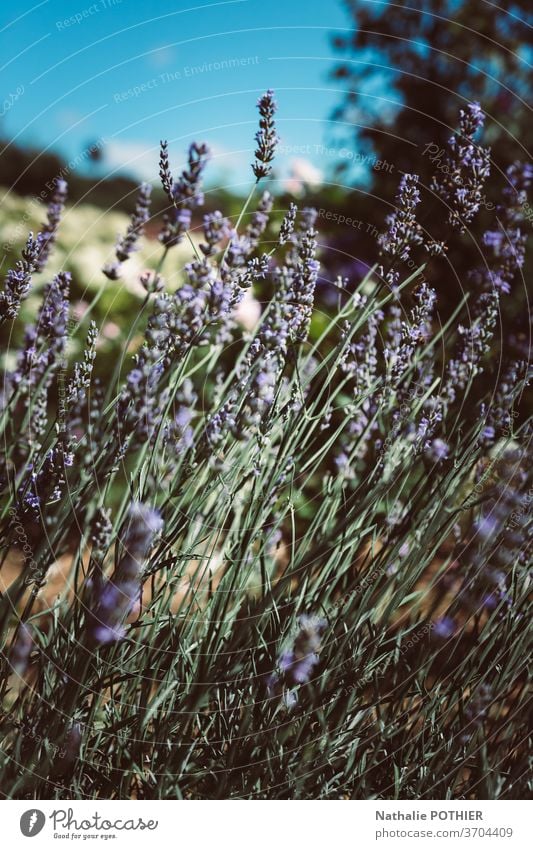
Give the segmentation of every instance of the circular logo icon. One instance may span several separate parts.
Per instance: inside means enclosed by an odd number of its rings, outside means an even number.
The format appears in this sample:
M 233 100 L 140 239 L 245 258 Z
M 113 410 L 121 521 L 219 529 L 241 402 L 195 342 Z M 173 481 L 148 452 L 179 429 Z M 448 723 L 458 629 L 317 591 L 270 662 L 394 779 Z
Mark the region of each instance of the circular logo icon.
M 44 826 L 46 821 L 45 813 L 37 809 L 30 809 L 22 814 L 20 821 L 20 829 L 23 835 L 27 837 L 33 837 L 40 833 Z

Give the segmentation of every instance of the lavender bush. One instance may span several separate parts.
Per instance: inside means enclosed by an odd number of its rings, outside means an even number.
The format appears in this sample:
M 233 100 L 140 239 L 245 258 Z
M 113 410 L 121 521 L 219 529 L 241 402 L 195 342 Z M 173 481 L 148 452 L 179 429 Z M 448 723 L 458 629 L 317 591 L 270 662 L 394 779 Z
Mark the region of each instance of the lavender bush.
M 236 222 L 217 212 L 204 215 L 200 241 L 192 231 L 203 205 L 202 178 L 210 153 L 204 144 L 192 144 L 182 174 L 175 174 L 167 142 L 161 144 L 160 175 L 169 204 L 160 228 L 161 258 L 140 279 L 147 294 L 113 373 L 98 375 L 100 332 L 89 305 L 78 322 L 71 319 L 69 274 L 46 275 L 68 190 L 58 183 L 41 234 L 30 235 L 19 263 L 6 274 L 0 316 L 9 329 L 32 287 L 43 299 L 16 354 L 8 346 L 2 396 L 1 655 L 0 775 L 3 795 L 16 798 L 516 798 L 525 792 L 528 710 L 525 643 L 528 615 L 532 474 L 526 456 L 532 431 L 524 400 L 528 363 L 494 361 L 500 299 L 509 296 L 526 247 L 521 213 L 531 174 L 518 163 L 511 167 L 496 229 L 487 234 L 485 267 L 473 270 L 451 320 L 440 323 L 437 297 L 423 271 L 405 272 L 412 245 L 443 254 L 448 244 L 433 241 L 416 217 L 421 188 L 415 174 L 402 177 L 395 206 L 376 245 L 376 267 L 361 281 L 338 280 L 338 308 L 325 315 L 314 310 L 314 289 L 328 267 L 320 262 L 314 210 L 276 209 L 272 193 L 257 186 L 270 175 L 277 141 L 273 93 L 260 97 L 252 191 Z M 490 165 L 489 153 L 474 138 L 483 125 L 482 111 L 475 103 L 463 112 L 449 147 L 449 171 L 436 173 L 434 187 L 449 204 L 449 240 L 473 221 Z M 150 219 L 150 187 L 142 185 L 130 225 L 117 242 L 115 259 L 104 267 L 102 285 L 116 286 Z M 248 291 L 270 292 L 254 331 L 244 332 L 234 315 Z M 179 243 L 191 246 L 182 284 L 173 292 L 164 278 Z M 72 340 L 86 340 L 83 354 L 72 356 Z

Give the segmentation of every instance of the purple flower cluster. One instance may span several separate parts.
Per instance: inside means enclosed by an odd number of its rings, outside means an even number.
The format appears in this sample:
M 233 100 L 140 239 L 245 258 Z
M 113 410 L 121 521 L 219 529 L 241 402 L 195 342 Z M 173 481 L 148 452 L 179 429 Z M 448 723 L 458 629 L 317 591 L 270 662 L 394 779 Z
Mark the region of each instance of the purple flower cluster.
M 209 156 L 209 150 L 206 144 L 192 143 L 189 149 L 188 160 L 188 167 L 183 170 L 177 181 L 173 181 L 168 162 L 167 142 L 161 142 L 160 171 L 163 185 L 172 207 L 165 215 L 163 228 L 159 238 L 166 248 L 178 245 L 191 225 L 192 212 L 197 206 L 203 206 L 204 198 L 201 188 L 202 178 Z
M 311 228 L 305 231 L 298 245 L 298 258 L 292 278 L 292 289 L 288 302 L 289 326 L 292 337 L 296 342 L 306 342 L 314 303 L 314 296 L 320 265 L 316 259 L 317 243 L 315 230 Z
M 352 394 L 357 405 L 349 418 L 348 425 L 340 440 L 340 448 L 335 458 L 336 468 L 346 477 L 353 477 L 354 471 L 352 464 L 353 455 L 360 457 L 366 453 L 370 439 L 378 426 L 375 416 L 381 400 L 381 393 L 378 386 L 378 349 L 377 342 L 380 331 L 380 324 L 384 317 L 381 310 L 375 310 L 368 318 L 365 331 L 358 339 L 347 343 L 339 366 L 350 379 L 353 387 Z M 348 335 L 350 328 L 347 324 L 342 335 Z M 366 301 L 362 296 L 359 302 L 361 307 Z
M 96 323 L 91 320 L 87 336 L 83 356 L 83 361 L 74 363 L 74 369 L 73 374 L 68 383 L 65 395 L 65 405 L 69 410 L 70 418 L 76 420 L 80 415 L 82 406 L 86 400 L 96 356 L 96 345 L 99 335 Z
M 288 259 L 289 264 L 273 269 L 275 295 L 264 315 L 255 338 L 250 348 L 246 362 L 246 376 L 244 384 L 247 388 L 245 402 L 235 420 L 234 435 L 242 439 L 248 429 L 266 428 L 266 418 L 274 402 L 277 384 L 286 360 L 289 341 L 300 344 L 306 340 L 313 306 L 314 294 L 319 266 L 315 258 L 316 246 L 315 231 L 310 229 L 301 233 Z
M 433 315 L 436 302 L 436 293 L 424 281 L 415 292 L 415 305 L 411 312 L 409 321 L 401 321 L 401 310 L 395 304 L 391 308 L 391 320 L 388 326 L 388 336 L 387 343 L 384 347 L 384 355 L 387 368 L 388 379 L 392 389 L 398 390 L 406 372 L 413 364 L 413 358 L 415 351 L 421 347 L 430 339 Z
M 193 446 L 193 430 L 191 423 L 195 414 L 195 406 L 198 400 L 197 394 L 190 379 L 186 379 L 180 387 L 176 395 L 172 417 L 165 427 L 163 435 L 163 444 L 170 448 L 170 452 L 174 460 L 182 455 Z
M 163 405 L 160 390 L 160 385 L 164 375 L 164 365 L 157 357 L 157 352 L 144 347 L 137 355 L 135 365 L 128 373 L 117 404 L 117 424 L 119 432 L 119 440 L 123 450 L 128 447 L 150 441 L 160 420 L 160 410 Z
M 275 150 L 279 140 L 276 130 L 274 118 L 277 107 L 272 90 L 268 90 L 258 101 L 257 105 L 259 110 L 260 116 L 259 129 L 256 135 L 256 139 L 257 147 L 255 153 L 255 160 L 252 166 L 253 173 L 258 181 L 262 178 L 268 176 L 272 170 L 272 163 L 275 154 Z
M 21 255 L 21 260 L 17 261 L 15 268 L 8 271 L 5 278 L 4 291 L 0 292 L 0 323 L 17 317 L 21 304 L 28 294 L 31 284 L 32 274 L 39 269 L 39 259 L 41 247 L 41 238 L 39 234 L 36 240 L 31 232 Z
M 224 280 L 219 277 L 216 268 L 205 259 L 187 264 L 186 269 L 187 281 L 172 295 L 159 295 L 154 298 L 146 332 L 146 344 L 136 356 L 135 366 L 128 375 L 118 404 L 118 420 L 123 442 L 131 433 L 139 440 L 150 439 L 160 419 L 159 411 L 163 405 L 162 386 L 167 376 L 170 363 L 179 360 L 195 345 L 206 343 L 209 339 L 208 332 L 212 332 L 212 337 L 216 342 L 224 341 L 232 310 L 242 295 L 248 272 L 252 274 L 252 265 L 237 273 L 226 274 Z
M 448 205 L 448 221 L 456 229 L 463 232 L 479 210 L 482 202 L 484 184 L 490 173 L 490 150 L 475 143 L 474 138 L 483 127 L 484 115 L 478 103 L 469 103 L 465 109 L 460 111 L 459 131 L 453 135 L 449 141 L 449 150 L 445 162 L 439 167 L 439 172 L 433 179 L 432 187 Z
M 19 355 L 14 373 L 10 376 L 12 387 L 24 398 L 26 407 L 31 408 L 30 430 L 34 437 L 42 435 L 46 426 L 46 407 L 49 388 L 55 373 L 62 364 L 67 341 L 67 326 L 69 307 L 68 297 L 70 282 L 70 274 L 61 271 L 45 288 L 42 305 L 35 323 L 26 329 L 23 348 Z
M 195 261 L 186 266 L 187 281 L 172 295 L 159 295 L 154 299 L 146 333 L 146 344 L 136 356 L 136 364 L 128 375 L 118 405 L 118 419 L 122 442 L 133 433 L 138 441 L 150 439 L 160 419 L 159 412 L 163 404 L 161 388 L 171 362 L 179 361 L 194 345 L 204 344 L 211 339 L 218 343 L 227 341 L 232 312 L 242 296 L 246 287 L 263 273 L 261 263 L 250 259 L 242 269 L 225 268 L 226 273 L 219 276 L 216 268 L 208 263 L 207 259 Z
M 297 208 L 295 204 L 291 202 L 288 211 L 285 216 L 280 227 L 278 239 L 279 244 L 282 246 L 289 240 L 294 230 L 297 211 Z
M 461 558 L 464 565 L 463 584 L 458 596 L 458 602 L 474 612 L 485 610 L 490 612 L 501 605 L 505 607 L 512 605 L 512 592 L 521 593 L 526 589 L 529 579 L 530 554 L 533 535 L 533 476 L 523 449 L 507 449 L 497 461 L 494 470 L 494 481 L 490 486 L 480 512 L 471 529 L 470 542 Z
M 320 651 L 322 637 L 327 627 L 327 620 L 311 615 L 303 614 L 298 619 L 299 629 L 290 647 L 282 652 L 278 659 L 276 671 L 271 674 L 267 681 L 267 691 L 270 697 L 285 695 L 285 705 L 291 707 L 297 702 L 297 695 L 293 689 L 311 681 L 313 673 L 320 660 L 318 652 Z
M 203 225 L 205 239 L 206 241 L 199 246 L 205 257 L 210 257 L 217 253 L 217 245 L 232 234 L 231 226 L 227 218 L 223 216 L 219 210 L 204 216 Z
M 96 644 L 103 645 L 115 642 L 123 638 L 126 632 L 124 623 L 140 599 L 143 567 L 155 537 L 161 531 L 163 524 L 161 518 L 155 510 L 139 503 L 135 503 L 130 507 L 122 540 L 123 555 L 111 577 L 93 588 L 92 608 L 88 611 L 86 625 L 90 640 Z
M 433 635 L 439 639 L 446 641 L 450 639 L 456 634 L 457 628 L 457 624 L 454 618 L 446 615 L 444 615 L 437 619 L 433 624 Z
M 273 204 L 273 196 L 266 190 L 260 200 L 257 208 L 252 214 L 242 234 L 233 233 L 225 251 L 220 268 L 221 279 L 226 283 L 230 283 L 236 279 L 236 275 L 240 273 L 246 266 L 259 246 L 263 235 L 268 225 Z
M 516 162 L 507 169 L 506 176 L 508 182 L 503 191 L 504 199 L 498 206 L 498 229 L 487 230 L 483 237 L 483 242 L 489 253 L 485 267 L 472 272 L 471 277 L 475 283 L 488 290 L 494 289 L 505 294 L 510 294 L 513 280 L 524 265 L 527 236 L 524 225 L 527 200 L 527 189 L 530 188 L 533 176 L 532 166 Z
M 174 204 L 174 197 L 173 192 L 174 182 L 169 162 L 168 147 L 168 142 L 165 140 L 161 140 L 160 145 L 159 174 L 163 189 L 165 192 L 170 203 Z
M 396 199 L 396 208 L 386 219 L 389 228 L 377 239 L 383 254 L 387 255 L 394 261 L 404 261 L 409 259 L 412 247 L 423 244 L 423 234 L 422 229 L 416 219 L 416 209 L 421 200 L 418 185 L 418 176 L 413 174 L 402 174 L 398 192 Z
M 431 464 L 438 465 L 449 457 L 449 447 L 447 443 L 440 438 L 436 438 L 427 442 L 425 450 L 425 455 Z
M 234 324 L 232 314 L 247 288 L 266 272 L 267 258 L 258 259 L 252 256 L 268 223 L 273 201 L 271 193 L 265 192 L 242 235 L 233 231 L 227 218 L 217 211 L 204 216 L 204 241 L 200 246 L 203 257 L 186 265 L 186 280 L 173 295 L 156 293 L 146 331 L 146 343 L 136 356 L 135 366 L 127 376 L 117 407 L 117 418 L 123 455 L 129 446 L 151 439 L 160 420 L 159 412 L 166 396 L 163 386 L 171 363 L 182 359 L 192 347 L 212 341 L 219 343 L 228 341 Z M 206 145 L 192 144 L 189 151 L 189 166 L 175 182 L 169 166 L 167 143 L 161 144 L 160 173 L 163 187 L 173 206 L 173 212 L 167 214 L 161 239 L 167 248 L 178 243 L 190 225 L 192 209 L 204 201 L 199 188 L 208 153 Z M 163 440 L 175 441 L 182 449 L 190 439 L 187 406 L 183 405 L 176 414 L 175 420 L 163 424 Z M 218 245 L 229 239 L 218 266 L 210 263 L 219 249 Z M 213 439 L 221 437 L 220 428 L 222 424 L 218 417 L 213 422 Z M 263 103 L 262 112 L 269 109 Z
M 116 280 L 120 278 L 122 271 L 122 265 L 137 248 L 137 241 L 142 237 L 146 223 L 149 219 L 150 209 L 151 186 L 144 182 L 140 187 L 135 209 L 132 215 L 130 224 L 128 226 L 126 234 L 118 239 L 115 251 L 116 261 L 104 266 L 103 272 L 110 280 Z
M 236 392 L 234 391 L 221 406 L 218 410 L 208 416 L 203 434 L 198 447 L 197 456 L 199 458 L 209 457 L 213 458 L 213 454 L 221 449 L 229 433 L 233 433 L 239 438 L 240 432 L 237 427 L 236 414 L 235 410 L 236 406 Z M 216 454 L 214 461 L 215 465 L 219 465 L 219 458 Z
M 453 402 L 459 393 L 465 390 L 470 380 L 482 371 L 481 361 L 484 355 L 488 351 L 498 317 L 499 301 L 497 293 L 494 291 L 490 293 L 482 293 L 477 300 L 470 326 L 458 325 L 459 340 L 458 349 L 455 357 L 449 361 L 442 391 L 442 397 L 449 402 Z
M 36 270 L 42 271 L 46 264 L 56 240 L 60 223 L 67 197 L 67 193 L 68 187 L 66 181 L 57 178 L 54 183 L 54 187 L 47 208 L 47 221 L 42 230 L 40 236 L 40 245 L 39 256 Z
M 37 464 L 30 464 L 29 472 L 20 488 L 21 504 L 21 513 L 25 515 L 29 514 L 36 522 L 44 517 L 44 509 L 61 500 L 63 496 L 67 480 L 67 469 L 73 466 L 74 456 L 62 439 L 58 438 L 57 442 L 47 450 L 42 460 Z
M 274 201 L 272 194 L 268 191 L 264 191 L 258 204 L 257 208 L 252 214 L 249 221 L 244 230 L 244 238 L 241 242 L 246 259 L 258 248 L 261 239 L 268 225 Z
M 517 414 L 513 409 L 514 403 L 524 386 L 528 385 L 528 367 L 526 361 L 515 361 L 506 365 L 498 382 L 494 396 L 487 410 L 484 404 L 481 405 L 481 416 L 486 422 L 481 436 L 483 444 L 488 445 L 493 444 L 496 438 L 507 432 L 511 434 L 513 421 Z

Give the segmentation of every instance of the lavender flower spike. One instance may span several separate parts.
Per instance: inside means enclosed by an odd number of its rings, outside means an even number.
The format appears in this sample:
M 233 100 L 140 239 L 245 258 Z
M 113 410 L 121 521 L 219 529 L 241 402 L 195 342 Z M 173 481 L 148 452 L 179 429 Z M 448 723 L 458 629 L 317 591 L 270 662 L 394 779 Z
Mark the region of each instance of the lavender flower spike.
M 117 243 L 115 252 L 117 261 L 104 266 L 103 272 L 110 280 L 117 280 L 121 275 L 121 266 L 137 248 L 137 242 L 144 232 L 145 225 L 149 218 L 151 187 L 148 183 L 143 183 L 140 188 L 136 206 L 125 236 L 119 236 Z
M 161 140 L 160 145 L 159 174 L 163 188 L 170 202 L 173 203 L 173 192 L 174 182 L 169 163 L 168 148 L 168 142 L 165 140 Z
M 278 240 L 281 247 L 289 240 L 294 228 L 297 210 L 296 204 L 290 203 L 289 209 L 284 218 L 280 227 Z
M 295 271 L 293 281 L 293 294 L 294 302 L 291 313 L 290 326 L 296 340 L 302 342 L 306 341 L 312 314 L 314 302 L 314 295 L 320 264 L 315 258 L 317 247 L 316 232 L 313 228 L 304 233 L 299 245 L 298 253 L 299 259 Z
M 277 107 L 272 90 L 268 90 L 258 101 L 258 107 L 260 115 L 259 129 L 255 136 L 257 144 L 255 155 L 255 161 L 252 165 L 252 169 L 258 182 L 263 177 L 268 176 L 271 172 L 272 168 L 271 163 L 274 158 L 275 150 L 279 140 L 275 127 L 274 117 Z
M 7 272 L 4 291 L 0 293 L 0 323 L 10 319 L 14 319 L 18 314 L 22 302 L 30 290 L 32 273 L 37 270 L 40 248 L 40 235 L 35 239 L 30 231 L 25 247 L 22 252 L 22 259 L 16 262 L 15 269 L 11 269 Z
M 418 176 L 414 174 L 403 174 L 396 197 L 396 210 L 387 216 L 386 221 L 388 225 L 387 231 L 378 238 L 382 253 L 388 254 L 392 259 L 405 261 L 409 258 L 411 246 L 423 244 L 422 228 L 416 220 L 416 208 L 420 202 L 420 193 L 418 187 Z
M 58 367 L 67 343 L 67 330 L 69 303 L 68 298 L 71 278 L 69 273 L 61 272 L 44 288 L 43 301 L 36 322 L 27 328 L 24 341 L 24 346 L 18 357 L 16 371 L 10 376 L 13 387 L 23 387 L 28 394 L 30 388 L 38 387 L 46 375 L 46 380 L 41 389 L 49 386 L 54 372 Z
M 278 695 L 282 693 L 284 688 L 289 688 L 289 694 L 285 693 L 285 702 L 288 707 L 294 705 L 297 699 L 296 694 L 291 692 L 293 688 L 309 682 L 315 667 L 319 661 L 318 651 L 320 650 L 321 640 L 328 623 L 323 619 L 311 615 L 303 614 L 298 619 L 299 629 L 291 648 L 283 651 L 278 660 L 278 670 L 270 675 L 267 684 L 268 695 Z
M 45 266 L 57 237 L 57 233 L 67 197 L 68 183 L 62 179 L 57 179 L 54 184 L 54 188 L 47 209 L 47 221 L 42 230 L 39 256 L 36 270 L 42 271 Z
M 529 164 L 514 162 L 506 171 L 508 185 L 503 189 L 504 201 L 497 206 L 497 229 L 486 230 L 483 237 L 484 245 L 488 248 L 489 256 L 486 267 L 474 270 L 471 274 L 471 279 L 486 290 L 495 289 L 505 294 L 510 294 L 512 283 L 517 274 L 524 266 L 527 240 L 527 232 L 525 227 L 527 204 L 527 191 L 533 178 L 533 170 Z
M 178 245 L 191 225 L 192 211 L 197 207 L 203 205 L 204 196 L 201 190 L 202 176 L 209 157 L 209 148 L 204 144 L 192 143 L 189 148 L 188 159 L 188 167 L 183 170 L 179 178 L 175 182 L 172 176 L 168 160 L 167 142 L 161 142 L 160 172 L 163 188 L 171 204 L 171 209 L 165 213 L 163 227 L 158 239 L 168 248 Z
M 479 210 L 482 200 L 482 192 L 485 181 L 490 173 L 490 150 L 474 143 L 474 136 L 482 129 L 484 122 L 484 115 L 478 103 L 470 103 L 465 110 L 460 110 L 459 132 L 453 135 L 449 141 L 449 152 L 442 172 L 434 177 L 432 187 L 447 203 L 449 208 L 448 220 L 453 227 L 463 233 Z
M 143 564 L 152 545 L 155 535 L 161 531 L 163 524 L 158 512 L 140 503 L 133 503 L 129 511 L 123 540 L 124 554 L 110 579 L 100 588 L 94 601 L 94 606 L 89 615 L 87 625 L 91 641 L 103 645 L 122 639 L 125 634 L 124 622 L 133 609 L 140 596 Z

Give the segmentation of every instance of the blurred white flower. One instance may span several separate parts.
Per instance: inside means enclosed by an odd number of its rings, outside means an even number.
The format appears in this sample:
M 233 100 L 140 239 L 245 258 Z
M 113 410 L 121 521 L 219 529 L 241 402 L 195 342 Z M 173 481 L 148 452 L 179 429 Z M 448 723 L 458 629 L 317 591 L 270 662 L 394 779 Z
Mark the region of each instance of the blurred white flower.
M 261 308 L 260 303 L 248 289 L 244 297 L 237 307 L 234 314 L 237 321 L 241 324 L 243 328 L 250 331 L 254 329 L 258 322 L 261 314 Z
M 115 322 L 109 321 L 104 324 L 102 331 L 102 335 L 106 338 L 110 340 L 116 339 L 120 336 L 121 332 L 120 328 Z
M 284 180 L 283 185 L 286 191 L 296 194 L 302 194 L 306 187 L 315 188 L 321 185 L 323 181 L 323 175 L 322 171 L 312 164 L 309 160 L 302 158 L 297 158 L 290 161 L 290 165 L 289 176 Z

